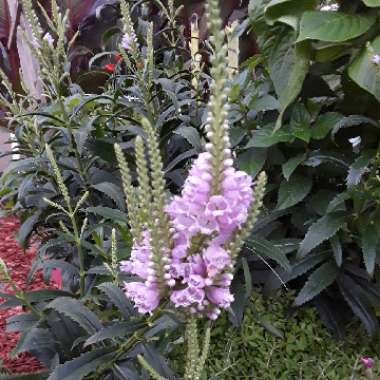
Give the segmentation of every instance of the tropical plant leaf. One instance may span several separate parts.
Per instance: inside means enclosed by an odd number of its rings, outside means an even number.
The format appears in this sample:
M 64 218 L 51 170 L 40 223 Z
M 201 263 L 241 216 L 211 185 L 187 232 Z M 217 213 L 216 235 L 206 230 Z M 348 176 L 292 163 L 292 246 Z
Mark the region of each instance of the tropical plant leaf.
M 299 306 L 309 301 L 315 297 L 332 284 L 336 279 L 339 273 L 339 269 L 336 265 L 334 261 L 330 260 L 323 264 L 314 271 L 309 277 L 306 283 L 297 296 L 294 302 L 295 305 Z
M 332 237 L 336 232 L 342 228 L 346 221 L 347 215 L 343 212 L 335 212 L 324 216 L 311 225 L 305 237 L 301 243 L 298 253 L 298 257 L 303 257 L 309 253 L 313 249 L 318 246 L 326 240 Z
M 293 175 L 289 181 L 285 181 L 281 182 L 278 195 L 278 199 L 276 208 L 279 210 L 285 209 L 295 205 L 302 201 L 309 193 L 312 187 L 312 178 L 299 175 Z
M 45 309 L 53 309 L 58 312 L 68 317 L 76 322 L 88 333 L 93 334 L 101 329 L 102 325 L 100 321 L 96 315 L 90 310 L 83 305 L 80 301 L 73 298 L 63 297 L 58 297 L 47 305 Z
M 315 11 L 308 11 L 303 14 L 300 24 L 300 29 L 299 36 L 297 40 L 298 42 L 310 39 L 332 42 L 343 42 L 354 38 L 366 33 L 375 22 L 375 18 L 369 15 L 349 14 L 341 12 Z

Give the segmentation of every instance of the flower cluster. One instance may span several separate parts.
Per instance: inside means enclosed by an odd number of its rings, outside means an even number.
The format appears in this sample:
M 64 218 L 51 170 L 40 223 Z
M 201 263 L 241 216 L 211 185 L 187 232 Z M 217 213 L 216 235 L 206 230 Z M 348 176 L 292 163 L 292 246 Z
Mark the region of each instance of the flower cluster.
M 252 178 L 245 173 L 232 168 L 233 161 L 230 157 L 231 153 L 227 149 L 219 195 L 212 193 L 211 155 L 208 151 L 200 154 L 191 169 L 183 189 L 181 196 L 177 196 L 168 204 L 166 211 L 170 218 L 173 244 L 169 261 L 165 266 L 166 271 L 165 275 L 171 300 L 175 307 L 185 308 L 193 314 L 205 315 L 211 319 L 217 319 L 221 309 L 228 308 L 234 299 L 229 290 L 233 276 L 232 272 L 233 264 L 230 254 L 225 248 L 225 244 L 231 239 L 235 231 L 239 229 L 247 219 L 248 211 L 253 200 L 252 189 Z M 160 292 L 156 286 L 153 259 L 150 247 L 149 232 L 145 231 L 141 242 L 135 242 L 132 250 L 131 259 L 122 263 L 121 270 L 135 275 L 146 282 L 125 283 L 126 295 L 133 300 L 141 313 L 153 311 L 159 303 Z

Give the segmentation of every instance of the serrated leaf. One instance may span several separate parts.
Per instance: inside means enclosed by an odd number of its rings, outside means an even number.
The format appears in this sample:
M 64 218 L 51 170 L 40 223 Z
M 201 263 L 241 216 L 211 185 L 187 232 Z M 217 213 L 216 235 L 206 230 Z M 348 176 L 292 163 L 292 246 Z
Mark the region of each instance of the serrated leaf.
M 123 193 L 122 189 L 118 186 L 112 183 L 108 182 L 102 182 L 91 186 L 93 187 L 93 188 L 103 193 L 114 201 L 117 206 L 122 210 L 126 209 L 125 208 L 125 202 Z
M 294 302 L 295 305 L 299 306 L 309 301 L 315 297 L 332 284 L 336 279 L 339 273 L 339 269 L 336 265 L 334 261 L 330 260 L 323 264 L 312 273 L 309 277 L 307 281 L 304 286 L 299 293 Z
M 372 276 L 374 272 L 377 253 L 377 245 L 379 241 L 379 237 L 377 229 L 374 224 L 370 223 L 364 227 L 361 232 L 361 244 L 365 266 L 368 273 Z
M 105 293 L 109 299 L 120 311 L 124 318 L 129 319 L 134 312 L 133 306 L 122 290 L 119 287 L 112 283 L 104 283 L 98 286 L 101 291 Z
M 244 171 L 248 174 L 253 178 L 255 178 L 257 174 L 261 171 L 265 163 L 267 156 L 267 150 L 260 148 L 250 148 L 238 156 L 237 164 L 239 169 Z
M 95 206 L 97 207 L 92 207 L 86 208 L 86 212 L 92 213 L 100 216 L 106 219 L 108 219 L 112 221 L 117 221 L 126 224 L 128 223 L 128 218 L 126 214 L 117 209 L 115 209 L 107 207 L 99 206 Z
M 44 309 L 53 309 L 58 312 L 68 317 L 76 322 L 88 333 L 93 334 L 99 330 L 103 327 L 100 321 L 96 315 L 92 311 L 87 308 L 78 300 L 73 298 L 63 297 L 59 297 L 54 300 L 47 305 Z
M 109 348 L 100 348 L 84 354 L 70 361 L 68 361 L 61 365 L 57 366 L 47 380 L 80 380 L 89 374 L 96 371 L 99 366 L 103 364 L 108 363 L 116 354 Z
M 330 239 L 330 243 L 334 254 L 334 258 L 336 263 L 338 267 L 341 267 L 342 263 L 342 256 L 343 252 L 342 250 L 342 246 L 340 242 L 339 237 L 336 235 L 335 235 Z
M 282 172 L 284 177 L 288 182 L 290 177 L 299 165 L 306 159 L 306 155 L 305 154 L 301 154 L 294 157 L 290 158 L 287 162 L 282 165 Z
M 352 14 L 348 14 L 341 12 L 315 11 L 308 11 L 303 14 L 300 24 L 300 31 L 297 41 L 303 41 L 307 39 L 311 39 L 330 42 L 341 42 L 353 39 L 367 32 L 375 22 L 375 17 L 368 15 Z
M 24 221 L 20 227 L 18 231 L 16 236 L 17 240 L 22 247 L 25 248 L 27 244 L 27 240 L 32 232 L 41 215 L 41 211 L 38 211 Z
M 368 171 L 368 166 L 370 162 L 374 155 L 374 153 L 372 152 L 365 152 L 359 157 L 358 157 L 350 167 L 349 170 L 346 180 L 347 186 L 349 188 L 355 186 L 359 184 L 363 175 Z
M 350 199 L 350 197 L 349 193 L 345 192 L 344 192 L 336 195 L 330 202 L 327 208 L 326 213 L 330 213 L 338 210 L 338 207 L 340 210 L 344 210 L 346 209 L 345 205 L 345 201 L 349 199 Z
M 313 249 L 318 246 L 325 241 L 333 236 L 336 232 L 342 228 L 346 221 L 346 213 L 342 212 L 335 212 L 324 216 L 311 225 L 305 237 L 301 243 L 298 253 L 298 257 L 303 257 L 309 253 Z
M 202 150 L 202 144 L 201 139 L 199 133 L 194 127 L 186 126 L 181 126 L 175 130 L 174 133 L 179 135 L 186 139 L 189 143 L 197 152 L 201 152 Z
M 6 332 L 14 332 L 25 331 L 30 329 L 34 326 L 37 321 L 38 323 L 38 319 L 35 315 L 28 313 L 24 313 L 22 314 L 18 314 L 11 317 L 7 319 L 6 324 Z
M 247 244 L 253 251 L 255 253 L 266 258 L 272 259 L 276 262 L 286 270 L 290 270 L 291 267 L 288 259 L 284 253 L 277 247 L 269 241 L 263 238 L 255 236 L 248 239 Z
M 87 339 L 84 344 L 84 347 L 101 342 L 107 339 L 123 338 L 127 335 L 132 334 L 141 324 L 137 323 L 124 322 L 118 323 L 114 325 L 105 327 Z
M 295 205 L 302 201 L 309 193 L 312 187 L 312 178 L 299 175 L 293 175 L 289 181 L 282 181 L 280 185 L 277 204 L 276 209 L 279 210 L 285 209 Z

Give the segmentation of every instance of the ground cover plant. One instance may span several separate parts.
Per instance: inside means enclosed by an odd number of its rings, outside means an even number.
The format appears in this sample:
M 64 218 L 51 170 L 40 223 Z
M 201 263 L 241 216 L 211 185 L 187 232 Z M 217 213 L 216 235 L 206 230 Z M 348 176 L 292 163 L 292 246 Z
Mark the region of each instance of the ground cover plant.
M 85 76 L 93 86 L 73 75 L 72 51 L 79 37 L 66 30 L 70 14 L 53 1 L 44 11 L 28 0 L 20 2 L 28 29 L 20 33 L 35 64 L 23 79 L 24 92 L 19 92 L 2 70 L 2 107 L 8 110 L 8 125 L 17 137 L 19 158 L 2 175 L 2 203 L 23 219 L 17 238 L 25 248 L 32 237 L 42 241 L 28 281 L 41 271 L 46 281 L 57 271 L 62 275 L 62 289 L 9 295 L 2 307 L 22 305 L 28 313 L 9 319 L 9 327 L 23 333 L 13 353 L 31 352 L 47 367 L 40 378 L 59 379 L 74 378 L 103 379 L 176 378 L 173 369 L 195 379 L 204 366 L 178 366 L 178 359 L 170 360 L 184 339 L 192 341 L 190 358 L 205 361 L 208 343 L 207 332 L 203 352 L 197 345 L 194 320 L 185 336 L 180 333 L 189 312 L 203 319 L 217 319 L 221 309 L 228 309 L 232 342 L 237 327 L 250 329 L 252 317 L 276 334 L 276 324 L 259 319 L 263 310 L 255 311 L 250 301 L 252 292 L 262 291 L 266 297 L 282 286 L 296 290 L 289 295 L 295 306 L 314 305 L 323 323 L 339 338 L 358 339 L 349 332 L 357 318 L 370 336 L 376 334 L 379 299 L 377 255 L 379 248 L 379 75 L 378 22 L 380 5 L 375 0 L 339 2 L 306 1 L 301 8 L 295 0 L 251 0 L 238 7 L 233 1 L 221 7 L 213 3 L 208 28 L 204 28 L 202 13 L 189 24 L 182 17 L 187 11 L 171 1 L 111 3 L 119 21 L 103 33 L 101 51 L 90 58 Z M 365 353 L 357 350 L 333 368 L 330 377 L 361 372 L 360 366 L 348 361 Z M 242 23 L 228 26 L 224 35 L 219 10 L 235 9 Z M 239 64 L 239 39 L 251 41 L 256 53 L 252 57 Z M 224 371 L 224 364 L 213 366 L 223 355 L 214 347 L 204 371 Z M 250 201 L 249 178 L 256 179 L 254 210 L 245 226 Z M 261 200 L 264 177 L 257 175 L 263 170 L 269 175 L 261 214 L 256 216 Z M 91 8 L 97 18 L 104 6 Z M 192 277 L 187 276 L 190 267 L 197 267 Z M 315 314 L 305 314 L 305 318 L 316 319 Z M 228 184 L 220 185 L 224 175 Z M 294 374 L 297 363 L 288 372 Z M 208 198 L 209 186 L 214 197 Z M 270 376 L 278 376 L 275 368 Z

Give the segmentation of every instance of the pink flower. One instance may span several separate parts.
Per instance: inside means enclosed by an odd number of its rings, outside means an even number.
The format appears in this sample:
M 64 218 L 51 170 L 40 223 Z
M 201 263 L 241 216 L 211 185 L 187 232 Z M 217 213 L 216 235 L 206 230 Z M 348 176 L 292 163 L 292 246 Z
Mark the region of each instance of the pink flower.
M 374 64 L 379 65 L 380 65 L 380 54 L 376 54 L 372 56 L 371 60 Z
M 230 292 L 229 288 L 225 288 L 212 286 L 206 290 L 206 295 L 209 301 L 215 305 L 219 306 L 219 307 L 224 309 L 228 308 L 233 301 L 234 301 L 234 297 L 233 296 Z
M 217 275 L 221 274 L 226 267 L 231 264 L 231 259 L 227 251 L 225 251 L 222 247 L 213 245 L 204 250 L 203 255 L 204 261 L 207 267 L 207 271 L 208 275 L 212 278 Z
M 131 299 L 135 304 L 136 307 L 141 314 L 150 313 L 159 305 L 160 299 L 160 294 L 157 288 L 153 286 L 148 287 L 144 283 L 140 282 L 131 282 L 129 283 L 124 283 L 125 292 L 127 297 Z
M 121 42 L 121 46 L 126 50 L 130 50 L 131 46 L 131 36 L 127 33 L 125 33 L 122 38 Z
M 372 369 L 374 366 L 375 362 L 373 358 L 369 357 L 362 357 L 360 360 L 363 366 L 367 369 Z

